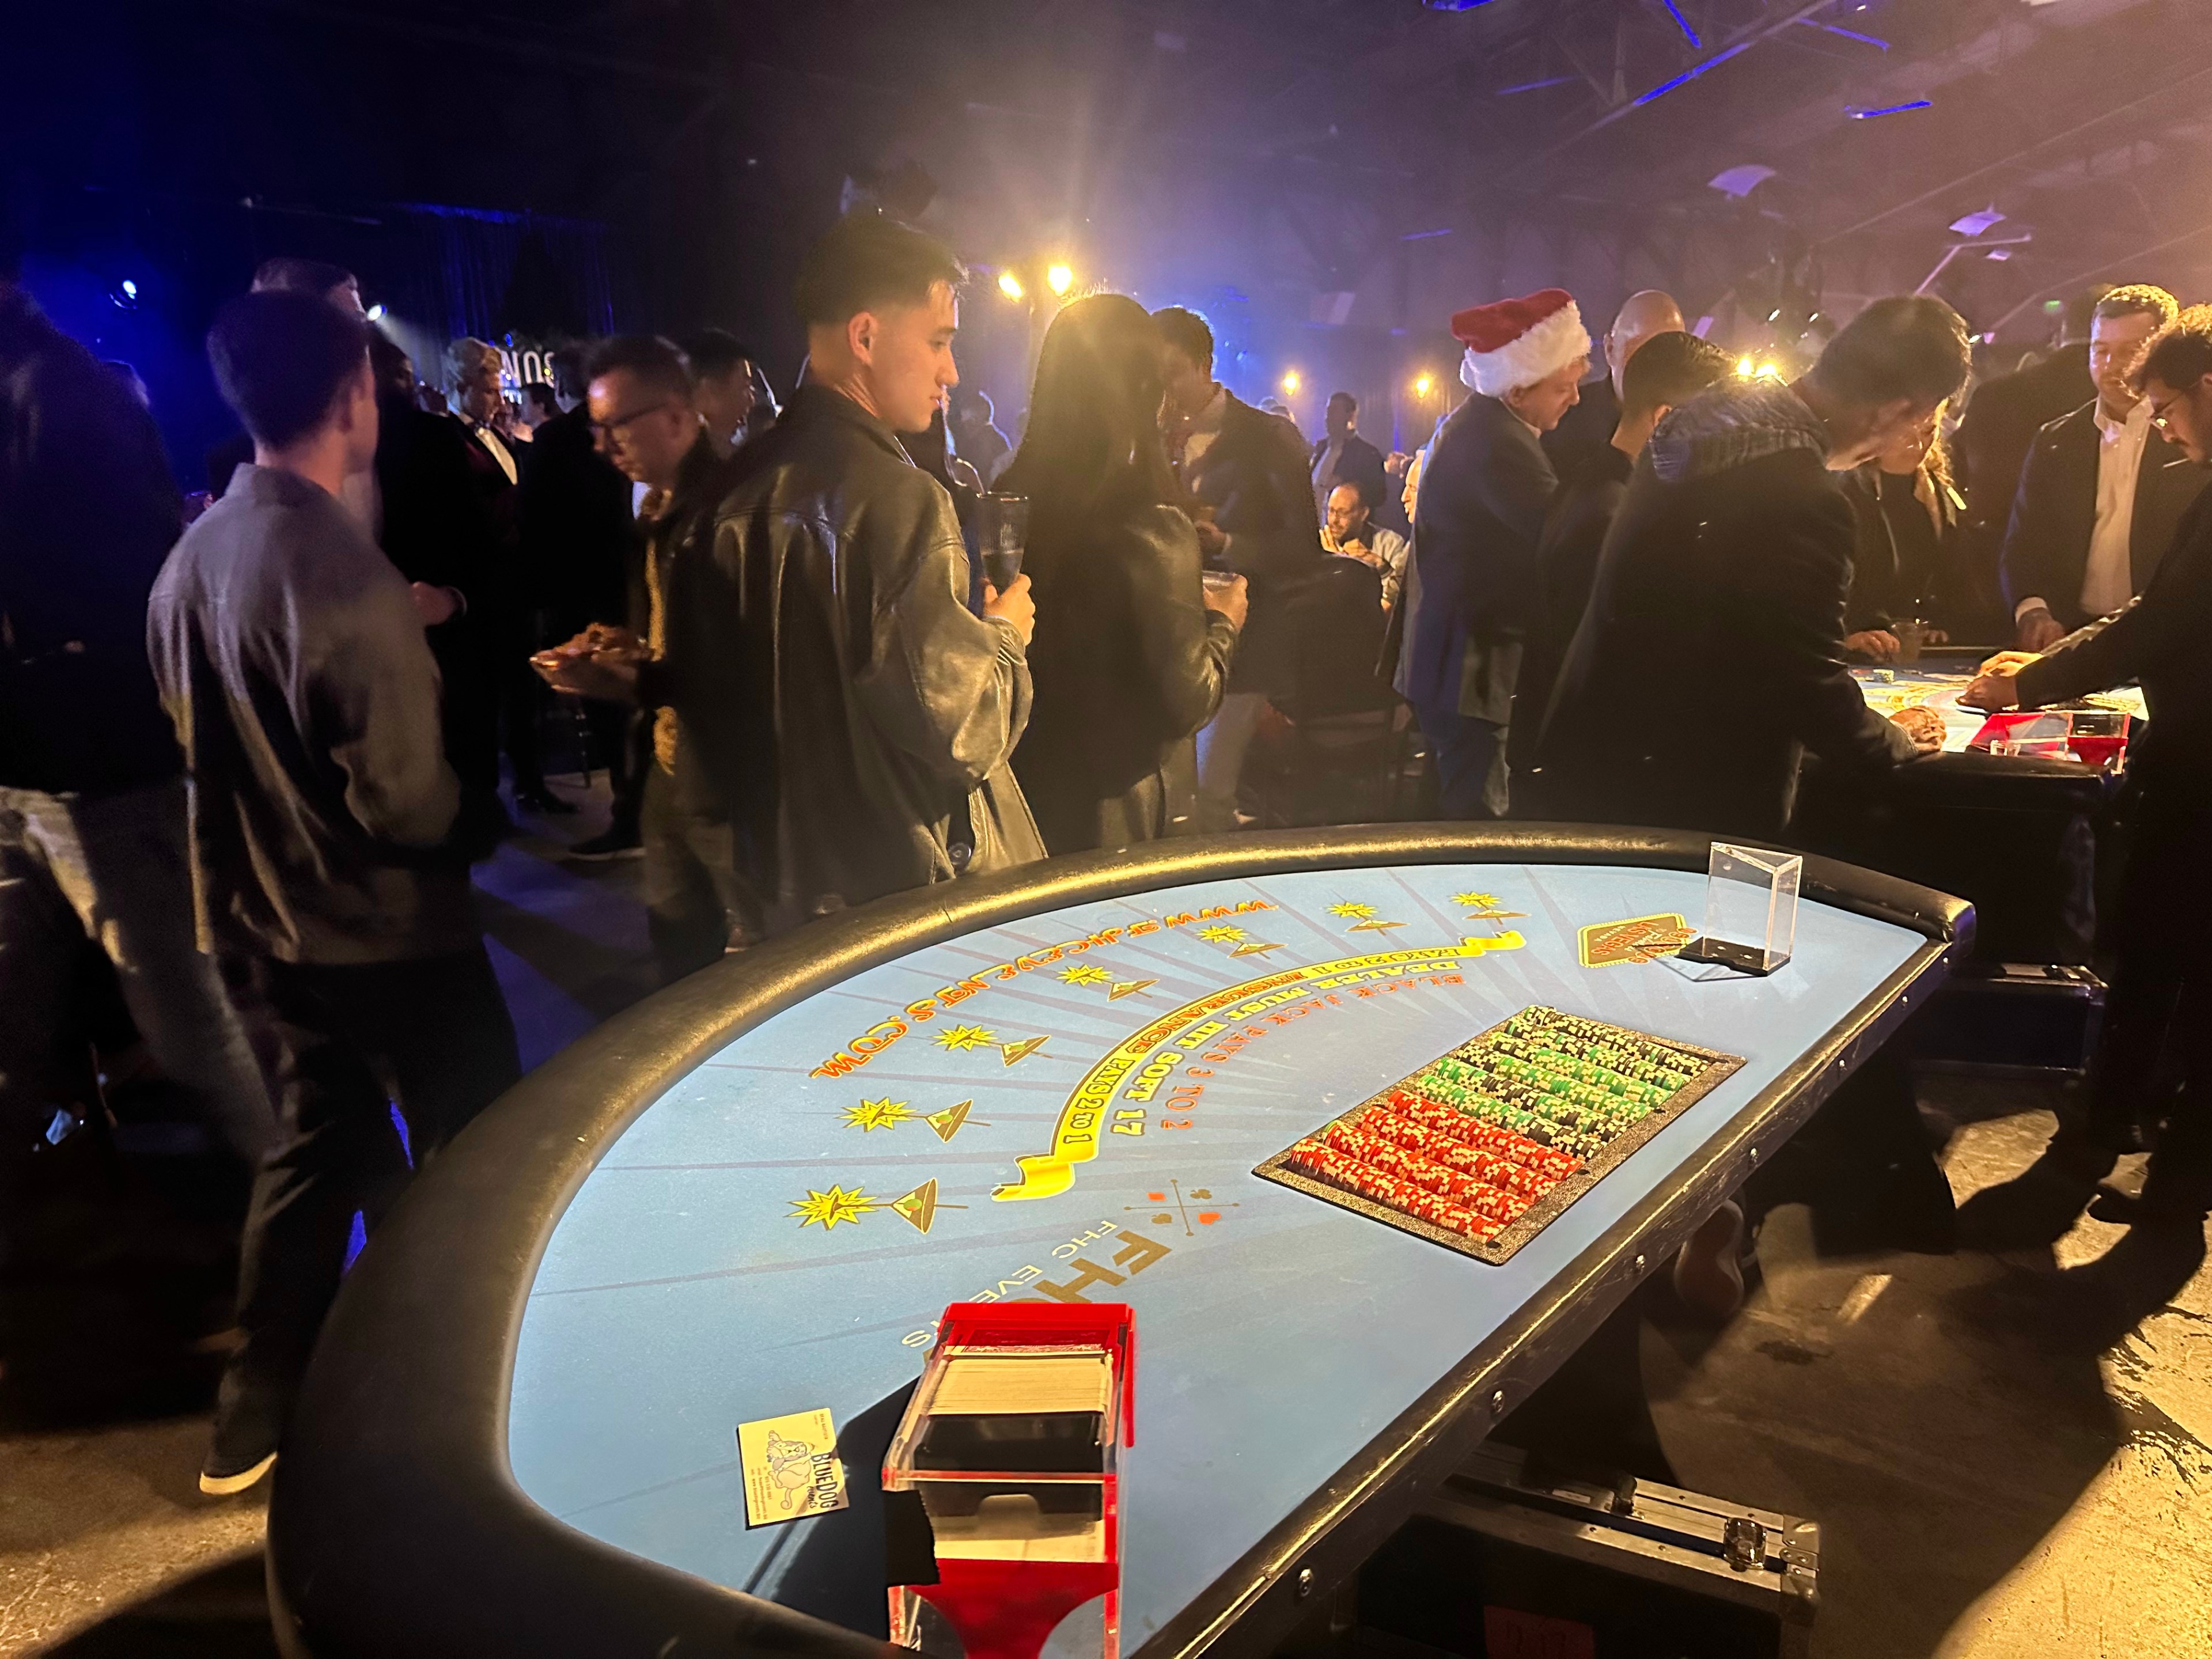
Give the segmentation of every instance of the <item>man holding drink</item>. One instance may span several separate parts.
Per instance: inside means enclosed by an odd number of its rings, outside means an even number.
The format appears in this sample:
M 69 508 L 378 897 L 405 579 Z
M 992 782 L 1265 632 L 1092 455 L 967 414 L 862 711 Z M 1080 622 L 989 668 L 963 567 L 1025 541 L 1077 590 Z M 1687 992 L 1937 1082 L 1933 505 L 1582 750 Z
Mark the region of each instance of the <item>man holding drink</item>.
M 962 267 L 936 239 L 885 218 L 853 216 L 833 228 L 806 258 L 796 294 L 808 331 L 810 376 L 775 427 L 738 451 L 710 541 L 667 569 L 665 649 L 658 655 L 577 641 L 541 659 L 540 672 L 557 689 L 674 708 L 678 715 L 678 786 L 727 816 L 734 862 L 761 900 L 768 933 L 892 891 L 1040 859 L 1044 848 L 1007 763 L 1028 721 L 1031 684 L 1024 656 L 1036 617 L 1026 575 L 988 586 L 981 617 L 968 610 L 966 556 L 949 497 L 908 459 L 894 434 L 927 426 L 940 390 L 957 382 L 951 350 Z

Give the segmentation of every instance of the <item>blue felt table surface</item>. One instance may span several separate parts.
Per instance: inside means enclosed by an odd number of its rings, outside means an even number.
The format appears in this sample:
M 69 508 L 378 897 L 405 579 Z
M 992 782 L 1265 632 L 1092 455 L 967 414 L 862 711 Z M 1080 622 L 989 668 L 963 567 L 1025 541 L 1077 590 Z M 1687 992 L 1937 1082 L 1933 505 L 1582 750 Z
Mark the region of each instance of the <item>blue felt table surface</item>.
M 1085 1262 L 1121 1278 L 1091 1280 L 1089 1296 L 1133 1305 L 1139 1338 L 1136 1446 L 1126 1455 L 1123 1648 L 1139 1645 L 1285 1517 L 1904 963 L 1924 939 L 1907 928 L 1804 901 L 1793 961 L 1770 978 L 1693 982 L 1661 963 L 1580 967 L 1576 937 L 1584 925 L 1669 911 L 1700 921 L 1704 874 L 1605 866 L 1470 865 L 1389 867 L 1213 881 L 1069 908 L 927 947 L 817 994 L 737 1039 L 675 1085 L 609 1148 L 557 1224 L 531 1291 L 516 1359 L 508 1431 L 513 1473 L 532 1501 L 593 1537 L 711 1580 L 774 1597 L 815 1521 L 748 1531 L 733 1434 L 738 1423 L 826 1406 L 841 1426 L 918 1376 L 933 1322 L 949 1302 L 1079 1281 Z M 1532 1002 L 1743 1056 L 1748 1064 L 1666 1127 L 1503 1266 L 1483 1263 L 1249 1173 L 1328 1117 Z M 1231 1028 L 1260 1033 L 1215 1065 L 1190 1044 L 1155 1098 L 1133 1104 L 1056 1197 L 994 1199 L 1024 1178 L 1017 1158 L 1046 1153 L 1070 1094 L 1102 1055 L 1180 1006 L 1303 965 L 1448 946 L 1514 931 L 1522 942 L 1310 994 Z M 1162 927 L 995 976 L 995 969 L 1114 929 L 1258 902 L 1270 908 Z M 939 1205 L 925 1235 L 884 1205 L 934 1179 Z M 873 1027 L 884 1045 L 840 1077 L 812 1073 Z M 984 988 L 921 1020 L 902 1010 L 978 977 Z M 969 1102 L 949 1140 L 922 1119 Z M 826 1206 L 857 1194 L 860 1213 L 823 1228 Z

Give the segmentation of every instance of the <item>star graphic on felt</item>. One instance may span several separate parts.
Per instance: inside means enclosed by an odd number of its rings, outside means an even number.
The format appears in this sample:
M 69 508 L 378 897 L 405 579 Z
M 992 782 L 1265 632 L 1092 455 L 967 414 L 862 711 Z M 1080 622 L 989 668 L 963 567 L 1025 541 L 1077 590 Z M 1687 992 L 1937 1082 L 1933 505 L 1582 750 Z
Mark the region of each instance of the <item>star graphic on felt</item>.
M 860 1218 L 881 1207 L 878 1202 L 859 1189 L 847 1189 L 835 1184 L 826 1192 L 810 1189 L 803 1199 L 794 1201 L 790 1215 L 798 1219 L 802 1229 L 808 1224 L 820 1224 L 827 1232 L 841 1223 L 856 1223 Z
M 868 1132 L 878 1128 L 887 1128 L 912 1119 L 915 1115 L 909 1110 L 908 1103 L 886 1098 L 872 1101 L 864 1099 L 859 1105 L 847 1108 L 844 1114 L 846 1125 Z
M 994 1041 L 993 1034 L 988 1029 L 969 1025 L 954 1025 L 937 1034 L 933 1040 L 937 1046 L 951 1052 L 959 1052 L 990 1045 Z
M 1200 929 L 1197 934 L 1200 939 L 1211 942 L 1231 942 L 1243 939 L 1246 933 L 1241 928 L 1227 926 L 1214 926 Z
M 1375 906 L 1364 903 L 1346 902 L 1328 907 L 1328 914 L 1342 918 L 1361 920 L 1374 916 L 1376 913 Z
M 1483 908 L 1493 908 L 1500 902 L 1496 895 L 1477 892 L 1468 892 L 1452 896 L 1449 902 L 1459 904 Z
M 1063 969 L 1058 976 L 1063 981 L 1074 986 L 1091 986 L 1110 983 L 1112 976 L 1109 971 L 1094 964 L 1076 964 Z

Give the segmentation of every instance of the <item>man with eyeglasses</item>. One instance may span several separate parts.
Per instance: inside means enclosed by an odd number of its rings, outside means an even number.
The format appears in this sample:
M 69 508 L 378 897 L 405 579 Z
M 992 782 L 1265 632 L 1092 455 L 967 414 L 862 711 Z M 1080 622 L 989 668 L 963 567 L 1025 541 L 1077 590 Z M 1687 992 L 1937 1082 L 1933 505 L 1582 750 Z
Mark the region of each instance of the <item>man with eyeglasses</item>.
M 667 653 L 669 569 L 712 535 L 714 511 L 731 482 L 727 455 L 701 418 L 689 362 L 674 343 L 657 337 L 633 336 L 610 339 L 594 354 L 586 368 L 588 413 L 599 448 L 623 475 L 647 489 L 638 514 L 639 546 L 631 570 L 629 630 L 596 624 L 567 648 L 583 648 L 611 657 L 658 660 Z M 646 763 L 641 823 L 649 935 L 665 983 L 718 960 L 732 942 L 749 942 L 760 930 L 759 909 L 740 877 L 731 821 L 696 785 L 696 771 L 677 765 L 684 735 L 677 709 L 665 704 L 650 711 L 651 756 Z
M 2035 708 L 2138 679 L 2151 706 L 2150 729 L 2130 758 L 2141 793 L 2120 910 L 2114 983 L 2096 1064 L 2092 1107 L 2086 1123 L 2063 1129 L 2035 1167 L 1982 1204 L 1996 1243 L 2047 1242 L 2063 1233 L 2148 1116 L 2153 1073 L 2169 1046 L 2180 1063 L 2184 1091 L 2171 1106 L 2140 1198 L 2100 1194 L 2091 1212 L 2175 1249 L 2171 1271 L 2203 1258 L 2203 1223 L 2212 1205 L 2212 978 L 2203 957 L 2212 917 L 2212 493 L 2199 493 L 2141 596 L 2038 656 L 2010 652 L 1992 659 L 1960 700 L 1982 709 Z M 2212 453 L 2212 306 L 2188 308 L 2152 338 L 2131 377 L 2152 429 L 2181 453 L 2200 483 Z

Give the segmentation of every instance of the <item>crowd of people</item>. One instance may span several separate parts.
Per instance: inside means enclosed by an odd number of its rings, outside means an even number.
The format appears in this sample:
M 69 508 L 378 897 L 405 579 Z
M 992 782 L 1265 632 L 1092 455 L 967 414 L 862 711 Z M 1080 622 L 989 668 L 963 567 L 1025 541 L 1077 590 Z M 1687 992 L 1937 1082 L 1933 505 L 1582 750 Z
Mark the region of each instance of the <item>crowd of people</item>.
M 1101 292 L 1060 307 L 1043 337 L 1018 443 L 956 368 L 961 264 L 936 238 L 865 211 L 839 222 L 808 254 L 795 289 L 807 362 L 780 410 L 750 351 L 730 335 L 620 337 L 555 356 L 556 380 L 508 404 L 495 347 L 459 341 L 435 398 L 334 267 L 278 259 L 215 317 L 207 355 L 244 435 L 210 460 L 210 502 L 189 523 L 142 398 L 48 322 L 0 267 L 0 1099 L 13 1126 L 72 1097 L 64 1018 L 89 947 L 106 957 L 145 1043 L 248 1170 L 238 1327 L 202 1486 L 240 1491 L 266 1473 L 359 1216 L 371 1231 L 412 1170 L 517 1078 L 517 1048 L 474 908 L 469 866 L 493 848 L 520 811 L 574 811 L 547 776 L 543 738 L 555 695 L 614 780 L 612 822 L 573 855 L 641 858 L 653 949 L 664 980 L 883 895 L 1067 854 L 1248 824 L 1247 763 L 1268 721 L 1323 706 L 1316 677 L 1349 672 L 1367 707 L 1411 709 L 1446 817 L 1536 817 L 1785 838 L 1802 756 L 1875 783 L 1941 744 L 1927 710 L 1872 714 L 1845 664 L 1895 659 L 1912 635 L 2004 646 L 1968 696 L 1980 708 L 2032 707 L 2140 678 L 2154 708 L 2097 1106 L 2005 1200 L 2012 1220 L 2063 1226 L 2144 1129 L 2151 1072 L 2170 1032 L 2187 1085 L 2141 1198 L 2100 1197 L 2134 1221 L 2200 1220 L 2212 1200 L 2205 978 L 2189 963 L 2205 915 L 2212 706 L 2191 648 L 2212 624 L 2212 513 L 2200 497 L 2212 435 L 2212 313 L 2140 285 L 2093 295 L 2052 356 L 1983 384 L 1954 423 L 1972 361 L 1966 326 L 1940 299 L 1874 301 L 1795 380 L 1745 375 L 1661 293 L 1633 295 L 1607 334 L 1603 377 L 1575 301 L 1556 289 L 1459 313 L 1465 398 L 1415 455 L 1386 454 L 1358 432 L 1356 398 L 1332 396 L 1318 440 L 1220 384 L 1204 318 Z M 1022 569 L 995 586 L 974 538 L 990 495 L 1029 503 Z M 1717 722 L 1707 669 L 1726 669 L 1731 699 Z

